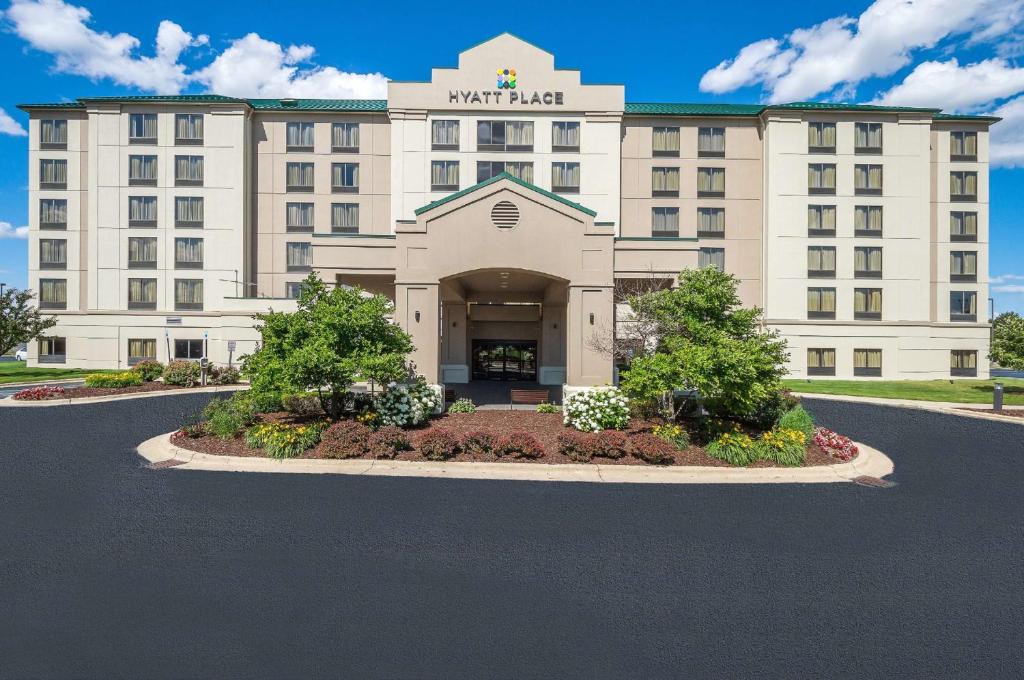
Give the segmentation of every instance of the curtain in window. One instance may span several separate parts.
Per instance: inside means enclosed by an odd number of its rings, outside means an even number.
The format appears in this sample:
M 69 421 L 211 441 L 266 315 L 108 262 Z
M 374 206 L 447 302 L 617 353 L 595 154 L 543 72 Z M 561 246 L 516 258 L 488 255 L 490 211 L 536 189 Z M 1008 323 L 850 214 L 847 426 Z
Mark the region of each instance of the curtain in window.
M 977 213 L 973 212 L 951 212 L 950 216 L 951 222 L 951 234 L 965 236 L 977 236 Z
M 977 275 L 977 253 L 972 251 L 955 251 L 951 253 L 951 273 L 955 275 Z
M 359 165 L 352 163 L 336 163 L 332 165 L 332 187 L 345 187 L 354 188 L 359 186 Z
M 67 184 L 67 160 L 56 160 L 48 159 L 46 160 L 41 160 L 40 173 L 40 182 L 47 184 Z
M 67 120 L 41 120 L 41 136 L 40 140 L 42 144 L 63 145 L 67 144 Z
M 882 309 L 882 289 L 861 289 L 859 288 L 854 290 L 854 300 L 855 304 L 854 311 L 864 313 L 881 313 Z
M 836 292 L 834 288 L 810 288 L 808 291 L 808 312 L 835 312 Z
M 854 368 L 861 368 L 881 369 L 882 357 L 882 350 L 874 350 L 854 349 Z
M 827 247 L 813 246 L 808 248 L 808 270 L 826 272 L 835 271 L 836 267 L 836 249 L 833 247 Z
M 658 152 L 678 152 L 680 148 L 680 129 L 677 127 L 655 127 L 653 130 L 653 151 Z
M 154 222 L 158 219 L 157 214 L 157 197 L 129 196 L 129 221 L 132 222 Z
M 580 143 L 580 124 L 577 122 L 555 122 L 552 127 L 553 135 L 552 143 L 554 147 L 579 147 Z
M 724 154 L 725 148 L 725 128 L 707 128 L 703 127 L 698 129 L 698 153 L 707 153 Z
M 432 186 L 448 186 L 455 187 L 459 186 L 459 165 L 458 161 L 431 161 L 431 182 Z
M 679 226 L 679 213 L 677 208 L 669 208 L 661 207 L 652 209 L 652 232 L 670 232 L 678 234 Z
M 808 129 L 809 134 L 808 143 L 809 147 L 834 147 L 836 143 L 836 128 L 834 123 L 810 123 Z
M 856 230 L 881 230 L 883 223 L 883 211 L 881 206 L 855 206 L 855 223 L 854 225 Z
M 836 227 L 836 210 L 835 206 L 830 206 L 810 205 L 808 211 L 808 228 L 812 230 L 823 230 L 834 231 Z
M 315 225 L 313 219 L 314 211 L 314 205 L 311 203 L 286 203 L 286 227 L 311 228 Z
M 314 124 L 311 122 L 289 122 L 286 126 L 286 147 L 314 147 Z
M 65 279 L 40 279 L 40 302 L 51 305 L 64 305 L 67 301 L 67 284 Z
M 705 232 L 709 232 L 724 233 L 725 227 L 725 210 L 722 208 L 698 208 L 698 231 Z
M 976 315 L 976 308 L 977 296 L 975 292 L 967 291 L 955 291 L 951 293 L 952 305 L 952 312 L 957 314 Z
M 67 224 L 67 201 L 64 199 L 43 199 L 40 203 L 40 224 Z
M 175 156 L 175 179 L 178 180 L 194 182 L 202 182 L 203 178 L 203 156 Z
M 530 162 L 509 162 L 505 164 L 505 171 L 512 176 L 527 182 L 533 183 L 533 164 Z
M 358 123 L 336 123 L 332 125 L 332 148 L 358 148 L 360 144 Z
M 552 186 L 558 188 L 578 188 L 580 184 L 580 167 L 579 163 L 552 163 Z
M 977 352 L 969 350 L 951 350 L 951 362 L 950 367 L 953 369 L 973 369 L 977 368 Z
M 128 339 L 128 357 L 134 359 L 155 359 L 156 355 L 156 339 Z
M 861 148 L 870 149 L 882 147 L 882 128 L 881 124 L 873 123 L 859 123 L 855 125 L 855 148 Z
M 129 137 L 133 139 L 157 139 L 157 118 L 156 114 L 131 114 L 129 121 Z
M 336 203 L 332 205 L 331 229 L 342 231 L 358 231 L 359 223 L 359 205 L 354 203 L 346 203 L 342 204 Z
M 459 142 L 459 121 L 455 120 L 436 120 L 432 122 L 432 144 L 446 146 L 458 146 Z
M 880 190 L 882 187 L 882 165 L 855 165 L 855 189 L 861 189 Z
M 698 168 L 698 191 L 703 192 L 724 193 L 725 189 L 725 168 Z
M 698 268 L 712 267 L 724 272 L 725 258 L 725 253 L 724 249 L 716 248 L 701 248 L 698 253 Z
M 652 188 L 654 192 L 679 192 L 679 168 L 652 168 Z
M 809 187 L 813 189 L 835 189 L 836 185 L 836 166 L 832 164 L 809 164 L 808 169 L 808 177 Z
M 149 237 L 134 237 L 128 239 L 128 257 L 129 263 L 151 263 L 157 261 L 157 239 Z
M 808 368 L 835 368 L 835 349 L 808 349 Z
M 977 136 L 976 132 L 951 132 L 950 136 L 951 148 L 951 156 L 977 156 Z
M 203 139 L 203 118 L 202 114 L 176 114 L 175 119 L 175 137 L 179 140 L 192 140 L 194 141 Z
M 952 172 L 950 175 L 950 193 L 954 196 L 973 196 L 977 195 L 977 173 L 973 172 Z
M 203 281 L 198 279 L 175 279 L 175 304 L 202 305 L 203 301 Z
M 287 243 L 286 248 L 287 266 L 290 268 L 304 268 L 312 266 L 312 255 L 311 244 L 305 243 Z
M 66 265 L 67 261 L 67 244 L 66 240 L 60 239 L 43 239 L 39 241 L 40 247 L 40 263 L 43 265 Z
M 288 187 L 304 187 L 313 188 L 313 179 L 314 167 L 312 163 L 287 163 L 286 168 L 286 183 Z
M 133 278 L 128 280 L 128 302 L 132 304 L 155 304 L 157 300 L 156 297 L 157 279 L 145 279 Z
M 534 142 L 534 131 L 533 122 L 529 121 L 515 121 L 506 123 L 506 146 L 532 146 Z
M 184 222 L 200 224 L 204 223 L 204 199 L 201 197 L 176 197 L 175 206 L 175 220 L 178 222 Z
M 133 155 L 129 157 L 129 180 L 151 180 L 155 181 L 157 178 L 157 156 L 139 156 Z
M 175 262 L 186 264 L 202 264 L 203 260 L 203 239 L 199 238 L 175 238 Z

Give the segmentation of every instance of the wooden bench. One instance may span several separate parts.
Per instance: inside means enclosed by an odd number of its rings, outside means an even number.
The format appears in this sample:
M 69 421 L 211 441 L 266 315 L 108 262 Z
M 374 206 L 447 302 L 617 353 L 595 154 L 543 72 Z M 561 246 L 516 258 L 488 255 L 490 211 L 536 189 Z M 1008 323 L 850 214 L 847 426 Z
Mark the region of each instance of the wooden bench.
M 515 404 L 528 404 L 535 405 L 549 401 L 550 397 L 549 390 L 543 389 L 510 389 L 510 408 Z

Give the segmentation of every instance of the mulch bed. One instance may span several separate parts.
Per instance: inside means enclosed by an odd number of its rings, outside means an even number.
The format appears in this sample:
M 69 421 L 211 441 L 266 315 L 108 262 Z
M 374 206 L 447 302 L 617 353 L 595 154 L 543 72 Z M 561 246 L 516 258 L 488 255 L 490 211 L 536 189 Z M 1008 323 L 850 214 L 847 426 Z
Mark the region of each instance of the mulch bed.
M 1008 416 L 1018 418 L 1024 418 L 1024 409 L 1004 409 L 1000 411 L 995 411 L 991 409 L 971 408 L 961 408 L 957 410 L 967 411 L 1000 416 Z
M 79 398 L 114 395 L 137 393 L 153 392 L 173 390 L 190 389 L 185 387 L 165 384 L 161 382 L 146 382 L 141 385 L 117 388 L 78 387 L 70 388 L 65 388 L 65 392 L 62 398 L 68 398 L 72 399 Z
M 559 434 L 570 429 L 563 426 L 561 414 L 546 414 L 527 411 L 512 411 L 487 410 L 474 413 L 447 414 L 433 419 L 426 425 L 408 430 L 413 445 L 420 433 L 433 429 L 447 429 L 459 436 L 472 431 L 485 430 L 499 435 L 522 430 L 533 435 L 544 445 L 545 455 L 535 460 L 518 459 L 488 455 L 472 455 L 462 452 L 450 460 L 468 462 L 542 463 L 550 464 L 577 463 L 559 452 L 556 441 Z M 192 438 L 176 432 L 172 437 L 172 443 L 182 448 L 208 454 L 248 457 L 264 457 L 263 450 L 247 448 L 242 437 L 226 440 L 210 435 Z M 708 456 L 700 446 L 692 445 L 686 449 L 676 452 L 673 464 L 679 466 L 700 466 L 733 467 L 728 463 Z M 806 467 L 841 463 L 812 442 L 807 448 Z M 619 459 L 595 458 L 594 462 L 604 465 L 649 465 L 630 455 Z M 265 414 L 264 421 L 296 423 L 308 420 L 285 413 Z M 654 424 L 634 419 L 626 433 L 648 432 Z M 426 460 L 415 450 L 398 454 L 396 460 L 419 461 Z M 302 454 L 300 458 L 321 458 L 316 447 Z M 775 467 L 771 462 L 759 461 L 749 467 Z

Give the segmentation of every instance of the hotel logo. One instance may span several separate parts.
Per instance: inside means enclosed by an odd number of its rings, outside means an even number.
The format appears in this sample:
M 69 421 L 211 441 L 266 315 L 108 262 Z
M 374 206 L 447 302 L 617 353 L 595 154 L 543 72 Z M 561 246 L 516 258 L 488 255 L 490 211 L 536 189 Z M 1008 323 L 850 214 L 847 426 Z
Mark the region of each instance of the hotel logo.
M 512 68 L 497 69 L 497 71 L 497 85 L 498 89 L 515 89 L 517 85 L 516 69 Z

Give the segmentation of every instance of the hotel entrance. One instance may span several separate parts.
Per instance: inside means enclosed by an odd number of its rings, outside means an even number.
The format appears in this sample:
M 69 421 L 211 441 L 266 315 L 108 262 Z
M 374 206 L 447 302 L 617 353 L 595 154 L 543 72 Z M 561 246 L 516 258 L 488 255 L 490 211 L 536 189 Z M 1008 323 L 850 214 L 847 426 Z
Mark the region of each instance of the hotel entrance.
M 474 340 L 472 344 L 472 380 L 507 381 L 528 381 L 532 382 L 537 380 L 537 342 L 531 341 Z

